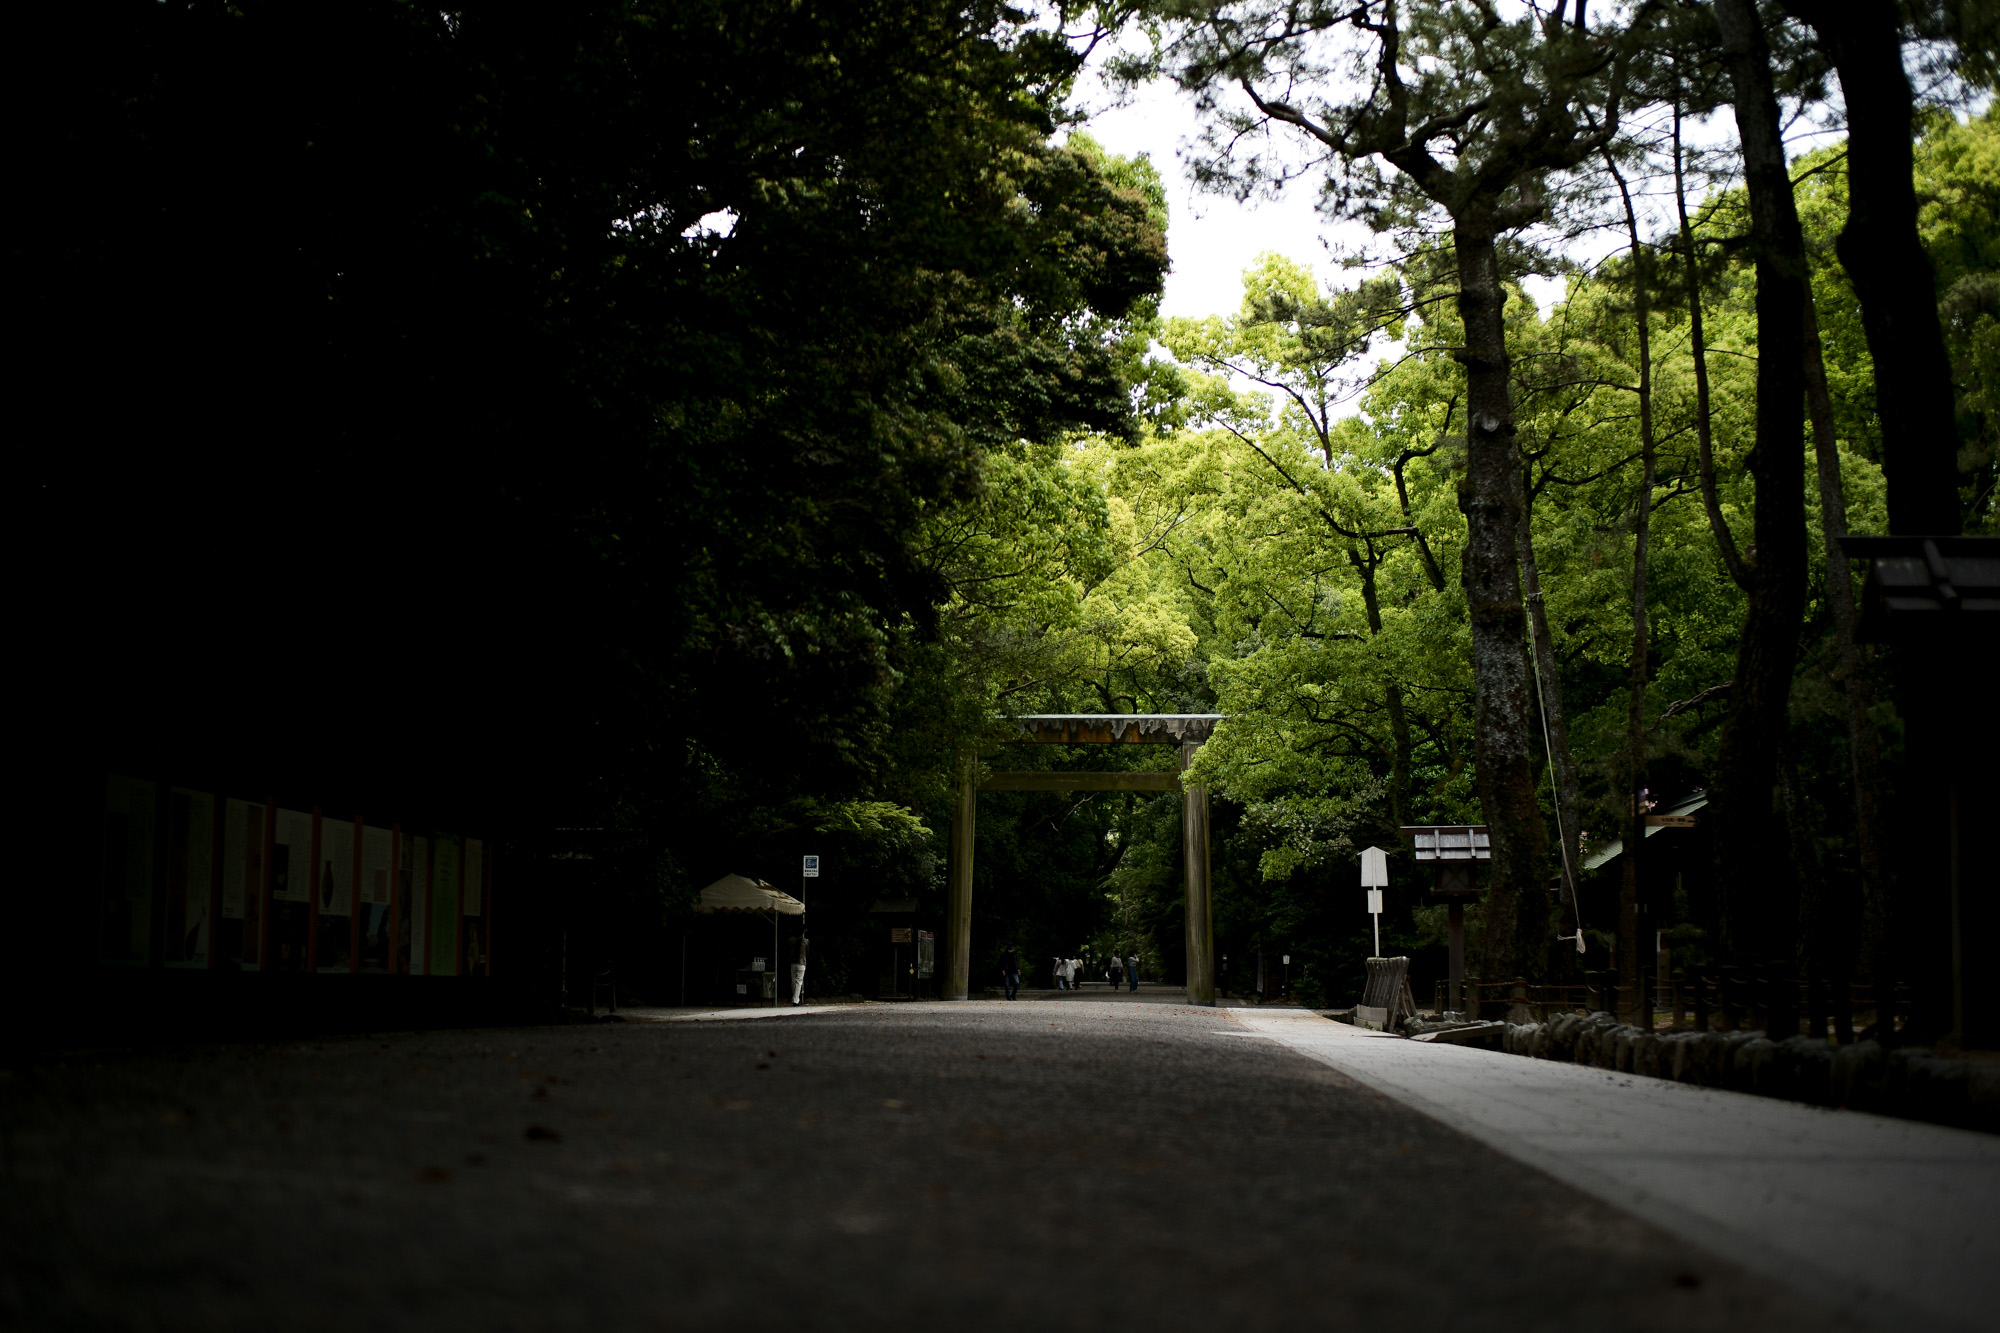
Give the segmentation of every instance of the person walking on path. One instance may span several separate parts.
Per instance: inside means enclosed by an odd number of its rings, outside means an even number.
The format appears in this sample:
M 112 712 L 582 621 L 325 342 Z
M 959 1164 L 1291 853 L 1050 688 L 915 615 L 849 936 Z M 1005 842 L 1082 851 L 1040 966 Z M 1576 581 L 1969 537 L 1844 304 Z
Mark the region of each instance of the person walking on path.
M 1108 964 L 1107 975 L 1111 989 L 1114 993 L 1120 989 L 1122 977 L 1122 966 L 1119 958 L 1115 953 Z
M 1054 988 L 1060 991 L 1066 989 L 1063 970 L 1063 960 L 1059 957 L 1053 957 L 1051 974 Z
M 1126 965 L 1126 972 L 1128 984 L 1128 993 L 1136 993 L 1139 981 L 1138 976 L 1139 960 L 1136 954 L 1127 956 Z
M 1005 998 L 1010 1001 L 1016 999 L 1020 982 L 1019 959 L 1017 950 L 1010 945 L 1003 949 L 1001 960 Z

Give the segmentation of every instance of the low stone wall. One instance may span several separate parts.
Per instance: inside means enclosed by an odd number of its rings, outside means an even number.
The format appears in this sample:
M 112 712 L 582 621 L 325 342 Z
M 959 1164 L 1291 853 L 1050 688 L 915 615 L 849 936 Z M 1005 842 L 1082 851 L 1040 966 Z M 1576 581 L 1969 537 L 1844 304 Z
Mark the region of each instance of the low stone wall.
M 1565 1014 L 1545 1023 L 1505 1026 L 1498 1048 L 1510 1053 L 1826 1106 L 1851 1108 L 2000 1133 L 2000 1056 L 1946 1058 L 1927 1048 L 1886 1049 L 1871 1040 L 1841 1047 L 1800 1035 L 1773 1042 L 1762 1031 L 1650 1033 L 1620 1023 L 1607 1012 Z

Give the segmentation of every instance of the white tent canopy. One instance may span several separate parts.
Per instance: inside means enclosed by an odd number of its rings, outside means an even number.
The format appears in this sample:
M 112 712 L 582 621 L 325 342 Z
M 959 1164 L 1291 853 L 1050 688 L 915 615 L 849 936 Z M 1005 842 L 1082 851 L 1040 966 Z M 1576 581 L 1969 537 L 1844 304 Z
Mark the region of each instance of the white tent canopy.
M 774 912 L 784 915 L 803 915 L 805 908 L 802 902 L 764 882 L 752 880 L 741 875 L 729 874 L 702 889 L 696 911 L 702 913 L 746 913 L 764 914 Z

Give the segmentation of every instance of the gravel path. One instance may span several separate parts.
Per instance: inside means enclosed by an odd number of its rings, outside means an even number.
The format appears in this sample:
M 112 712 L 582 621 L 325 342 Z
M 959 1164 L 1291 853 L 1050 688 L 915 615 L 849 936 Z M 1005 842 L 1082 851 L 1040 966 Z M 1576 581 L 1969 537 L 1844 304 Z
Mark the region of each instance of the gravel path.
M 378 1036 L 142 1053 L 96 1052 L 10 1069 L 0 1081 L 0 1325 L 13 1329 L 630 1329 L 929 1326 L 1223 1330 L 1298 1319 L 1301 1327 L 1436 1330 L 1842 1328 L 1827 1311 L 1540 1174 L 1297 1053 L 1253 1036 L 1225 1010 L 1046 1000 L 842 1008 L 770 1021 L 659 1022 Z

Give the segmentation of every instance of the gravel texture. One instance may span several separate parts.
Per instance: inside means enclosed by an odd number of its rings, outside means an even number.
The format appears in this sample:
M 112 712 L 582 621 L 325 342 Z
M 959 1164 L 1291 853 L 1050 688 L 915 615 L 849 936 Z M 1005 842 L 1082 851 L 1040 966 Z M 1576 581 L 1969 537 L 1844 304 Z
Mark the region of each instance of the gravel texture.
M 855 1007 L 767 1021 L 672 1022 L 395 1034 L 249 1046 L 78 1052 L 8 1069 L 0 1080 L 0 1325 L 12 1329 L 585 1329 L 970 1327 L 1229 1330 L 1282 1321 L 1312 1328 L 1789 1330 L 1843 1327 L 1823 1307 L 1690 1247 L 1241 1027 L 1225 1010 L 1081 1000 Z

